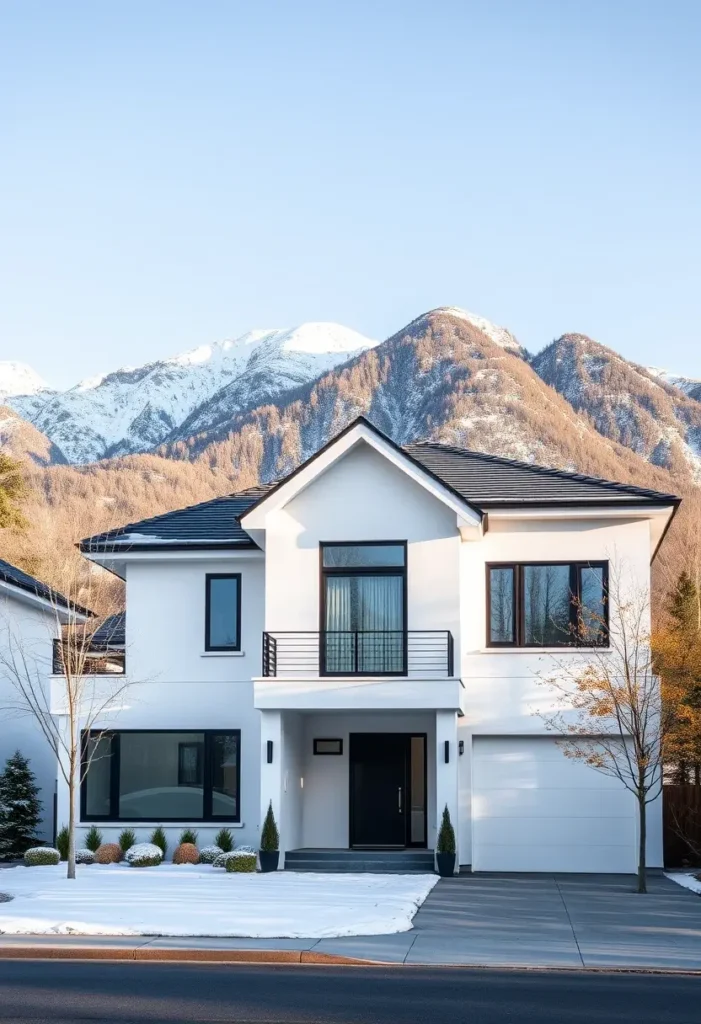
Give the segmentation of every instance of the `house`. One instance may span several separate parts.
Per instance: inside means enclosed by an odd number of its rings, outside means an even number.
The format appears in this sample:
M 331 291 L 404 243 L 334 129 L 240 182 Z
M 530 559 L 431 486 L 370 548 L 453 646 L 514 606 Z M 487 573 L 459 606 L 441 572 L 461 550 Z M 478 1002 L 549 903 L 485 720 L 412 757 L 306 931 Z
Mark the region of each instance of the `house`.
M 64 624 L 70 621 L 84 621 L 90 614 L 44 583 L 4 560 L 0 559 L 0 771 L 9 757 L 18 749 L 29 760 L 40 790 L 43 818 L 40 834 L 45 841 L 51 841 L 54 833 L 54 802 L 57 770 L 54 754 L 35 717 L 18 708 L 17 681 L 35 686 L 37 696 L 42 695 L 47 707 L 55 644 Z
M 100 749 L 81 794 L 80 823 L 96 822 L 110 839 L 127 824 L 144 836 L 157 822 L 169 827 L 173 840 L 183 825 L 198 827 L 202 844 L 226 823 L 240 843 L 257 845 L 264 812 L 272 802 L 287 864 L 316 863 L 314 851 L 432 851 L 444 806 L 456 824 L 459 864 L 481 871 L 634 871 L 636 863 L 636 819 L 633 799 L 619 783 L 567 758 L 533 709 L 542 693 L 537 674 L 550 657 L 585 659 L 588 646 L 606 647 L 606 629 L 598 625 L 572 645 L 578 605 L 605 614 L 608 564 L 623 558 L 638 586 L 649 589 L 650 566 L 679 503 L 675 496 L 426 442 L 399 447 L 364 419 L 358 419 L 290 475 L 278 482 L 135 523 L 83 541 L 83 554 L 126 579 L 125 669 L 131 685 L 106 733 L 85 738 L 86 750 Z M 662 864 L 661 807 L 650 807 L 648 862 Z M 59 791 L 59 821 L 67 818 L 66 793 Z

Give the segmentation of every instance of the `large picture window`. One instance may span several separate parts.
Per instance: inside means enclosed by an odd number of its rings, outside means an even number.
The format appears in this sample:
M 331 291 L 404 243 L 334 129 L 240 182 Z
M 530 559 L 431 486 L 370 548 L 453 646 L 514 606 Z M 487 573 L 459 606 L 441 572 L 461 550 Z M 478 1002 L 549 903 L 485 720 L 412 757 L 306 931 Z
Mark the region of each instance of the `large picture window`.
M 608 562 L 592 563 L 525 563 L 487 565 L 488 645 L 501 647 L 606 646 L 608 642 L 608 608 L 607 604 Z
M 238 821 L 240 813 L 240 730 L 226 732 L 204 731 L 121 731 L 83 734 L 83 765 L 90 764 L 81 788 L 81 817 L 84 821 L 99 820 L 164 822 L 169 821 Z
M 402 542 L 379 542 L 375 543 L 330 543 L 321 545 L 322 602 L 321 615 L 321 670 L 323 674 L 403 675 L 406 663 L 406 544 Z
M 218 652 L 239 651 L 241 647 L 240 637 L 241 619 L 241 574 L 206 574 L 205 626 L 205 650 L 209 652 Z

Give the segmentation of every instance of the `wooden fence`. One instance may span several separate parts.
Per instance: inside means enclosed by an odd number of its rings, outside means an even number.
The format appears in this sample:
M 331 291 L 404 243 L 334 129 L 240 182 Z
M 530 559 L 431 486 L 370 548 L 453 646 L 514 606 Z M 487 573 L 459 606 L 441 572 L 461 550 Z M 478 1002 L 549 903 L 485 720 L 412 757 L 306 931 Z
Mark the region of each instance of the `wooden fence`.
M 664 785 L 663 796 L 663 817 L 664 861 L 665 867 L 676 867 L 701 865 L 701 786 L 689 784 L 675 785 Z

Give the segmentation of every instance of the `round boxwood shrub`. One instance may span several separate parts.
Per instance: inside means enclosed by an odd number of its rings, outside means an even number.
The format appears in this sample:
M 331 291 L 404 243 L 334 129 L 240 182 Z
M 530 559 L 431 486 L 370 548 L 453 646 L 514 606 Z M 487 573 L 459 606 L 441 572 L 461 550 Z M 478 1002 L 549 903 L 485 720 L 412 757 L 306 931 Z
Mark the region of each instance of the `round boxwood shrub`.
M 183 842 L 178 845 L 175 850 L 173 856 L 173 864 L 195 864 L 199 863 L 200 855 L 196 845 L 187 842 Z
M 228 854 L 225 866 L 225 870 L 230 873 L 247 873 L 256 871 L 257 861 L 257 856 L 255 851 L 250 851 L 242 849 L 238 849 Z
M 224 852 L 218 845 L 210 845 L 200 849 L 200 864 L 214 864 L 217 859 Z
M 27 850 L 24 855 L 24 862 L 26 866 L 34 866 L 57 865 L 60 861 L 60 854 L 57 849 L 49 847 L 32 847 Z
M 119 863 L 123 858 L 123 852 L 117 843 L 107 843 L 99 846 L 95 854 L 95 862 L 99 864 L 106 864 Z
M 95 853 L 87 848 L 78 849 L 75 854 L 75 860 L 76 864 L 93 864 L 95 861 Z
M 131 866 L 139 867 L 158 866 L 161 862 L 163 858 L 163 853 L 160 847 L 151 843 L 141 843 L 132 846 L 126 854 L 126 861 Z

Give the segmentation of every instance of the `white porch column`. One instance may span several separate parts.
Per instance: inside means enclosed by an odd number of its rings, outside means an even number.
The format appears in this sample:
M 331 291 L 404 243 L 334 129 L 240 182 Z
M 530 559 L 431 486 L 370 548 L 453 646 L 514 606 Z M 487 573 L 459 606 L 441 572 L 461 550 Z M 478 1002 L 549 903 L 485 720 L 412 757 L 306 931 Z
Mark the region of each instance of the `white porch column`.
M 281 834 L 281 851 L 284 843 L 281 829 L 282 813 L 282 796 L 283 734 L 282 711 L 261 711 L 261 770 L 259 836 L 270 802 Z M 268 762 L 268 743 L 272 743 L 272 762 Z
M 436 711 L 436 838 L 440 829 L 443 812 L 447 804 L 456 837 L 456 871 L 459 870 L 460 859 L 459 852 L 459 836 L 458 767 L 457 712 L 449 711 Z M 448 759 L 446 763 L 446 750 Z

